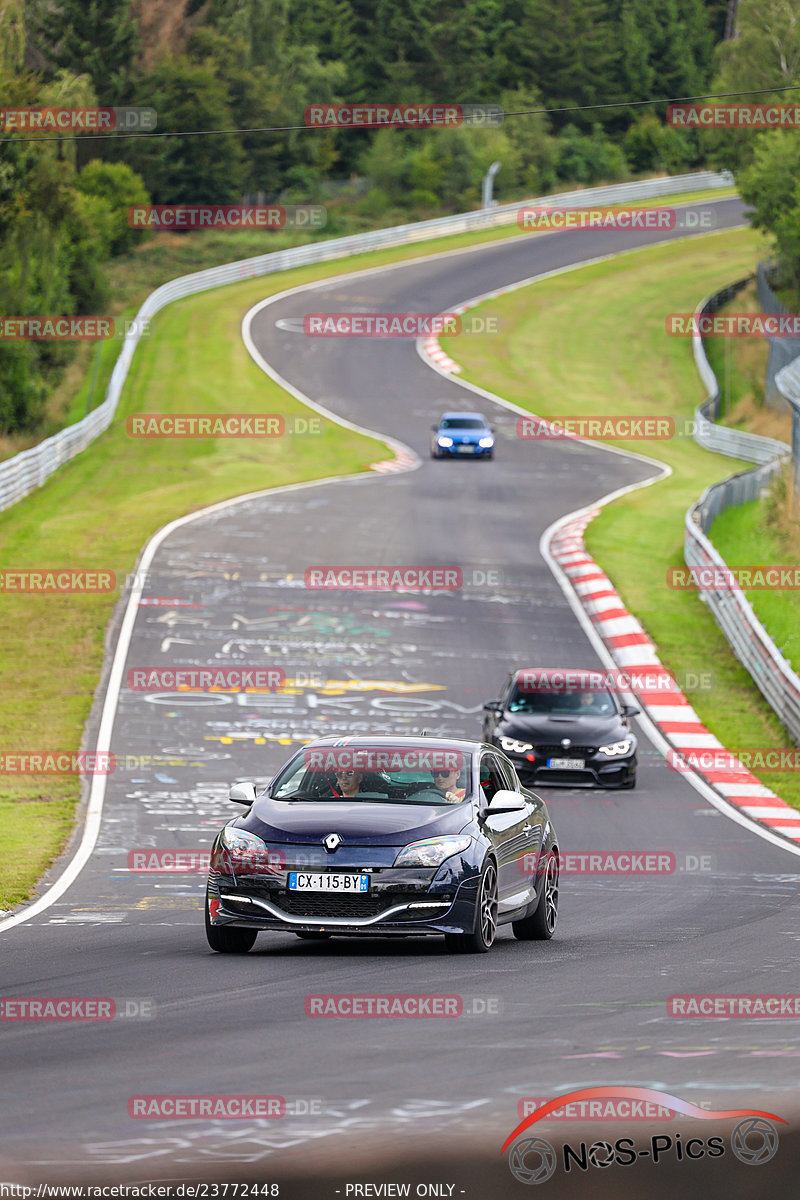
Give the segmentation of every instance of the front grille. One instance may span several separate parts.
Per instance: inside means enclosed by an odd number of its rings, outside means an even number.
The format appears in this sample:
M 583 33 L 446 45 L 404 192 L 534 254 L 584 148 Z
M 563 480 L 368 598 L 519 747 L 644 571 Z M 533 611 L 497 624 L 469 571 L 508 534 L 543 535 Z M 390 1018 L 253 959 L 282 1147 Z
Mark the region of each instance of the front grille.
M 266 901 L 287 915 L 315 920 L 329 918 L 362 919 L 377 916 L 390 908 L 404 904 L 443 900 L 451 901 L 451 897 L 446 895 L 431 895 L 425 890 L 382 889 L 364 893 L 342 895 L 333 893 L 288 891 L 285 887 L 270 886 L 264 879 L 249 878 L 241 881 L 236 893 Z M 239 910 L 255 917 L 269 915 L 258 905 L 244 903 Z M 423 919 L 436 911 L 445 911 L 426 907 L 420 910 L 418 919 Z M 220 879 L 223 893 L 229 890 L 230 884 L 226 887 Z
M 389 897 L 385 893 L 343 896 L 321 893 L 299 893 L 277 892 L 269 896 L 270 902 L 289 915 L 313 918 L 335 917 L 342 918 L 366 918 L 378 915 L 393 904 L 402 902 L 403 897 Z
M 534 746 L 534 752 L 536 756 L 545 758 L 552 757 L 578 757 L 587 758 L 595 755 L 597 748 L 593 746 L 571 745 L 566 748 L 558 744 L 543 744 Z

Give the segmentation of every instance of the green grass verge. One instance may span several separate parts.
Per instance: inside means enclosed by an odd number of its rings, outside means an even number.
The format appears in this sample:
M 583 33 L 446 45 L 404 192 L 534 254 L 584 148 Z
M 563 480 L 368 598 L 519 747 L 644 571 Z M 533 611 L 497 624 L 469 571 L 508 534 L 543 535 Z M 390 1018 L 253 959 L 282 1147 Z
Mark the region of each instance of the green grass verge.
M 714 521 L 711 532 L 713 543 L 729 566 L 777 565 L 800 566 L 800 558 L 787 544 L 786 539 L 765 521 L 766 511 L 764 500 L 755 500 L 749 503 L 726 509 Z M 745 590 L 746 596 L 780 651 L 796 672 L 800 666 L 800 606 L 796 592 L 789 590 Z
M 543 281 L 491 301 L 491 312 L 500 318 L 500 334 L 441 339 L 443 347 L 461 364 L 464 377 L 542 416 L 604 414 L 673 416 L 681 431 L 704 396 L 687 339 L 665 336 L 666 313 L 691 311 L 703 296 L 753 269 L 764 247 L 750 230 L 717 234 L 644 250 Z M 683 566 L 684 514 L 706 486 L 747 465 L 703 450 L 687 435 L 666 441 L 611 443 L 641 452 L 669 464 L 674 472 L 667 480 L 635 492 L 606 507 L 587 529 L 586 548 L 608 573 L 625 602 L 651 636 L 665 665 L 682 681 L 708 674 L 713 686 L 686 691 L 701 719 L 728 747 L 790 746 L 788 737 L 695 592 L 674 590 L 666 585 L 668 569 Z M 800 808 L 800 781 L 789 773 L 758 772 L 760 779 L 790 803 Z

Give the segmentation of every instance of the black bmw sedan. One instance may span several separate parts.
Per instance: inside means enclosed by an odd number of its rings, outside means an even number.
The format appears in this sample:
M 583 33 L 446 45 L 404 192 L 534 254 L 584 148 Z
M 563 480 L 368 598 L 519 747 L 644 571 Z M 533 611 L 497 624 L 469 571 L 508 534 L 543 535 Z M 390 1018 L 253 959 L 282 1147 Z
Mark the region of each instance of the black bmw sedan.
M 603 673 L 597 670 L 578 671 L 549 668 L 525 668 L 509 675 L 498 699 L 484 704 L 483 740 L 501 749 L 512 761 L 525 786 L 597 786 L 605 788 L 635 788 L 637 767 L 637 741 L 629 720 L 641 710 L 623 703 L 611 677 L 610 686 L 602 686 Z
M 233 785 L 229 798 L 248 810 L 225 825 L 213 843 L 206 899 L 206 935 L 213 951 L 245 954 L 261 931 L 292 932 L 303 938 L 443 935 L 449 951 L 479 953 L 490 949 L 499 926 L 508 923 L 519 940 L 548 939 L 553 936 L 558 912 L 559 852 L 555 830 L 543 800 L 522 787 L 508 756 L 478 742 L 424 737 L 321 739 L 301 747 L 258 797 L 252 783 Z

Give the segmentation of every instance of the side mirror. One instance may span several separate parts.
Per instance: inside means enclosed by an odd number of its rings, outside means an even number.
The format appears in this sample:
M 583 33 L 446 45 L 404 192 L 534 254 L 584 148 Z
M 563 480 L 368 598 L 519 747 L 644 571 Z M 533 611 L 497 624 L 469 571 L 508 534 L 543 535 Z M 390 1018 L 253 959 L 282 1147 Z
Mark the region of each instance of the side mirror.
M 502 711 L 501 700 L 492 700 L 483 704 L 483 710 L 486 711 L 493 712 Z
M 255 787 L 252 782 L 233 784 L 229 790 L 229 801 L 250 807 L 254 802 L 256 797 Z
M 526 811 L 527 803 L 523 796 L 514 791 L 501 789 L 495 793 L 486 811 L 489 816 L 498 813 L 509 813 Z
M 622 714 L 626 717 L 633 717 L 639 715 L 641 711 L 638 707 L 631 705 L 622 705 Z

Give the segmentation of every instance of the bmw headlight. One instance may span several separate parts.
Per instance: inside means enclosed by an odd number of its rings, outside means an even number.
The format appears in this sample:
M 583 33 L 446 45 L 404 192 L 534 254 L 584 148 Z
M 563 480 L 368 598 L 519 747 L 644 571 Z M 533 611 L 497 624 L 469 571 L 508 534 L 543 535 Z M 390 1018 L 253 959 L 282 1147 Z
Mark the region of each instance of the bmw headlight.
M 438 436 L 437 441 L 438 445 L 443 448 L 449 448 L 453 446 L 453 439 L 447 436 Z
M 393 865 L 397 867 L 438 867 L 450 856 L 466 851 L 469 847 L 472 839 L 468 836 L 443 836 L 424 840 L 409 844 L 399 852 Z
M 494 438 L 491 436 L 487 436 L 479 439 L 479 446 L 482 448 L 491 448 L 494 444 Z
M 522 754 L 527 752 L 533 749 L 533 744 L 522 742 L 502 735 L 499 739 L 501 748 L 507 752 Z
M 626 740 L 604 746 L 598 747 L 598 753 L 606 755 L 610 757 L 625 755 L 629 753 L 632 746 L 632 739 L 624 739 Z

